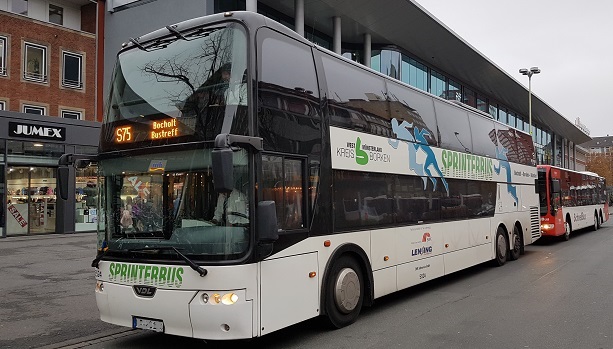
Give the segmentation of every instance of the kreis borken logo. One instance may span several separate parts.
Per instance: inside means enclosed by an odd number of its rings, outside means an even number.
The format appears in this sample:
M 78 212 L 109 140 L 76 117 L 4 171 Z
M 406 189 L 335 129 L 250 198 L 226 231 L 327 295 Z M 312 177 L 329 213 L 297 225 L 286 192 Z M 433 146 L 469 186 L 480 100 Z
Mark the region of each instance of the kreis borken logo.
M 30 124 L 13 122 L 9 122 L 9 136 L 12 137 L 33 138 L 61 141 L 66 141 L 66 131 L 64 127 L 57 127 L 45 126 Z

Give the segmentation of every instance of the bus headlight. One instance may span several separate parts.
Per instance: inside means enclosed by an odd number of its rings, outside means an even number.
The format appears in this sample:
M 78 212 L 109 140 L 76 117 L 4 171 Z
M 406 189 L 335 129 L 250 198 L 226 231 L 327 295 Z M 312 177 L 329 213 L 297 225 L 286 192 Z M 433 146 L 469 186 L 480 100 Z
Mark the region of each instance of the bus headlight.
M 96 283 L 95 292 L 102 293 L 104 290 L 104 285 L 102 281 L 97 281 Z
M 541 229 L 544 230 L 550 230 L 554 228 L 554 224 L 546 223 L 545 224 L 541 224 Z
M 224 294 L 221 299 L 222 304 L 229 305 L 231 305 L 237 302 L 238 300 L 238 296 L 234 293 L 226 293 L 228 294 Z
M 223 294 L 214 293 L 210 297 L 208 293 L 203 293 L 201 297 L 203 303 L 206 304 L 210 303 L 214 305 L 217 304 L 231 305 L 236 303 L 239 299 L 238 295 L 230 291 L 230 293 Z

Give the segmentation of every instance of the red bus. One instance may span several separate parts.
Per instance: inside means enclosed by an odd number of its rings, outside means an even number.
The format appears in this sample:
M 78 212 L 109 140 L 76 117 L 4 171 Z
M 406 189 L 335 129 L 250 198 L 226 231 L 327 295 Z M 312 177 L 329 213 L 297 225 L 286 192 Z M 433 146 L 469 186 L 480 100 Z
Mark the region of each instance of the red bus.
M 571 233 L 579 229 L 590 227 L 594 230 L 600 228 L 601 224 L 607 221 L 609 216 L 609 210 L 606 189 L 605 178 L 591 172 L 580 172 L 548 165 L 537 165 L 542 236 L 562 237 L 565 241 L 569 239 Z

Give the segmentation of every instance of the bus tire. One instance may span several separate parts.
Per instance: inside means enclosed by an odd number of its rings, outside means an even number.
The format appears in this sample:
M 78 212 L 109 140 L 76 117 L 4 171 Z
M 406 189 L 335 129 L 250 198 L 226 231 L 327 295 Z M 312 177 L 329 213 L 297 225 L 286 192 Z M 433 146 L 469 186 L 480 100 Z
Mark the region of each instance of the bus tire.
M 511 237 L 511 241 L 513 242 L 513 247 L 510 251 L 509 256 L 509 260 L 513 261 L 519 259 L 520 255 L 522 251 L 522 245 L 523 245 L 521 236 L 521 232 L 517 225 L 515 225 L 513 229 Z
M 597 231 L 599 227 L 599 223 L 598 225 L 599 219 L 597 214 L 595 211 L 594 216 L 594 217 L 592 229 L 593 231 Z
M 355 259 L 347 255 L 343 255 L 335 261 L 329 273 L 326 284 L 325 310 L 327 315 L 327 319 L 331 328 L 342 328 L 356 321 L 360 312 L 364 299 L 364 279 L 361 267 Z
M 570 235 L 572 231 L 572 225 L 570 219 L 571 218 L 567 216 L 564 226 L 565 228 L 565 232 L 563 236 L 562 234 L 562 238 L 564 241 L 568 241 L 570 239 Z
M 495 251 L 494 266 L 501 266 L 505 264 L 508 258 L 509 252 L 509 246 L 507 234 L 505 230 L 502 226 L 499 226 L 496 233 L 495 244 Z

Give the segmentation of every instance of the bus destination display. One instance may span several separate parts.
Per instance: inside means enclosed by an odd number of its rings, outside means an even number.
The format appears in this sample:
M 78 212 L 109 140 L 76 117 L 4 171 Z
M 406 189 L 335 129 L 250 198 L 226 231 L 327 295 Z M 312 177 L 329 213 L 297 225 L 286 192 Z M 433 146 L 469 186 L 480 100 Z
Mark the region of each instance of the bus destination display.
M 180 136 L 178 124 L 176 118 L 167 118 L 169 119 L 157 120 L 153 120 L 148 131 L 148 138 L 151 140 L 157 140 L 170 138 L 174 138 Z M 114 140 L 116 144 L 130 143 L 134 141 L 133 129 L 132 125 L 117 126 L 114 131 Z

